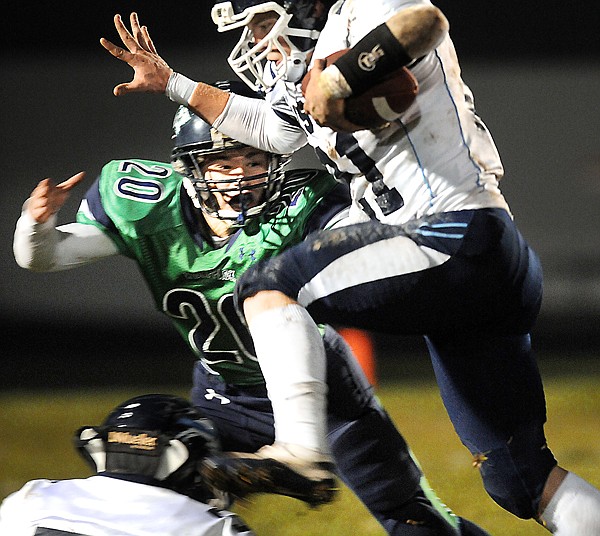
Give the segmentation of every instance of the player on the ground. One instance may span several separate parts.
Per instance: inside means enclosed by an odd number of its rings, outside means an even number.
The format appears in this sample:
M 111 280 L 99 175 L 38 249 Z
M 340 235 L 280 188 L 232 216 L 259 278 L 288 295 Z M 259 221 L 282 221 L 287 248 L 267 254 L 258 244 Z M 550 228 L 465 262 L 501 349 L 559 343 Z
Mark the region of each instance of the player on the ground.
M 76 449 L 96 474 L 84 479 L 54 480 L 34 479 L 3 500 L 0 506 L 0 533 L 7 536 L 60 536 L 137 535 L 141 534 L 167 536 L 250 536 L 254 534 L 234 513 L 211 506 L 213 498 L 209 489 L 200 479 L 197 468 L 203 458 L 219 451 L 219 441 L 213 423 L 183 398 L 164 394 L 147 394 L 126 400 L 113 409 L 100 426 L 84 426 L 76 432 L 74 438 Z
M 57 186 L 45 179 L 38 185 L 25 205 L 15 233 L 15 255 L 20 266 L 39 271 L 67 269 L 119 253 L 135 259 L 150 288 L 158 309 L 169 316 L 198 359 L 194 374 L 193 403 L 216 422 L 223 450 L 252 452 L 274 441 L 272 410 L 249 333 L 233 301 L 234 284 L 241 274 L 260 259 L 271 257 L 303 239 L 310 230 L 334 223 L 345 214 L 349 201 L 347 189 L 323 171 L 307 170 L 282 171 L 288 158 L 259 151 L 228 138 L 182 107 L 175 116 L 172 164 L 142 160 L 122 160 L 109 163 L 84 198 L 76 222 L 56 227 L 56 213 L 64 203 L 66 195 L 83 177 L 79 174 Z M 404 441 L 377 400 L 347 346 L 329 326 L 322 331 L 326 352 L 327 393 L 329 404 L 326 430 L 338 473 L 391 535 L 423 534 L 417 524 L 426 523 L 438 535 L 482 536 L 486 532 L 448 512 L 429 490 Z M 294 477 L 283 465 L 274 485 L 266 481 L 265 490 L 296 496 L 314 504 L 331 500 L 333 480 L 295 490 Z M 241 496 L 257 489 L 245 487 L 242 481 L 232 492 Z
M 600 493 L 581 478 L 560 468 L 546 444 L 544 425 L 546 417 L 543 387 L 531 347 L 530 332 L 541 305 L 542 276 L 538 258 L 519 233 L 498 184 L 504 172 L 495 145 L 484 123 L 475 113 L 473 95 L 461 79 L 460 68 L 443 13 L 427 0 L 337 1 L 326 16 L 326 0 L 239 0 L 217 3 L 212 14 L 221 30 L 243 28 L 244 34 L 229 58 L 237 72 L 247 71 L 254 84 L 265 86 L 271 107 L 212 91 L 174 72 L 158 57 L 145 29 L 132 17 L 132 36 L 117 17 L 116 25 L 128 51 L 103 40 L 103 46 L 135 69 L 133 82 L 115 87 L 116 95 L 136 91 L 164 92 L 173 100 L 185 104 L 227 134 L 264 149 L 289 153 L 308 141 L 331 172 L 350 183 L 353 199 L 350 220 L 354 225 L 315 234 L 285 253 L 275 264 L 260 263 L 240 280 L 236 296 L 244 310 L 267 383 L 275 411 L 276 443 L 253 456 L 222 461 L 220 468 L 230 476 L 238 466 L 296 457 L 299 475 L 330 456 L 323 432 L 325 399 L 322 389 L 302 390 L 307 376 L 313 385 L 323 385 L 323 349 L 316 322 L 329 322 L 386 332 L 425 335 L 446 407 L 463 442 L 479 460 L 485 487 L 496 502 L 519 517 L 534 518 L 557 534 L 600 533 Z M 402 115 L 376 130 L 361 129 L 344 118 L 344 98 L 368 89 L 400 66 L 408 66 L 420 85 L 415 102 Z M 302 73 L 314 53 L 313 74 L 303 99 L 300 83 Z M 311 408 L 312 420 L 295 423 L 295 407 Z M 350 51 L 326 69 L 322 58 L 348 47 Z M 292 340 L 294 352 L 280 357 Z M 291 376 L 290 367 L 304 375 Z

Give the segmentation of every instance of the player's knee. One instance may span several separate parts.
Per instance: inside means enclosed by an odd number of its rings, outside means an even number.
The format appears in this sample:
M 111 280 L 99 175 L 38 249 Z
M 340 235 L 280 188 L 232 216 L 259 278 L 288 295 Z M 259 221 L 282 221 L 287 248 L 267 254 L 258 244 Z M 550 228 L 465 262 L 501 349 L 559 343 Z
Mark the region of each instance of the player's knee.
M 252 318 L 264 311 L 272 309 L 284 307 L 288 305 L 296 304 L 297 302 L 280 291 L 274 290 L 264 290 L 246 298 L 243 303 L 243 308 L 245 316 L 248 322 L 251 322 Z
M 507 481 L 506 475 L 499 475 L 493 471 L 482 474 L 485 488 L 492 499 L 503 508 L 518 517 L 524 519 L 530 519 L 534 517 L 536 511 L 532 501 L 532 497 L 528 494 L 527 489 L 515 480 L 514 482 Z
M 278 258 L 268 260 L 270 262 L 260 262 L 252 266 L 244 273 L 241 276 L 236 283 L 234 295 L 235 306 L 241 309 L 245 305 L 248 300 L 252 298 L 255 303 L 259 303 L 272 295 L 267 294 L 270 291 L 278 291 L 284 295 L 291 295 L 283 286 L 281 274 L 278 268 Z
M 540 428 L 510 438 L 503 447 L 481 454 L 477 459 L 480 469 L 485 489 L 496 503 L 519 518 L 528 519 L 537 517 L 540 499 L 547 477 L 552 469 L 556 464 L 556 460 L 545 444 L 543 433 Z

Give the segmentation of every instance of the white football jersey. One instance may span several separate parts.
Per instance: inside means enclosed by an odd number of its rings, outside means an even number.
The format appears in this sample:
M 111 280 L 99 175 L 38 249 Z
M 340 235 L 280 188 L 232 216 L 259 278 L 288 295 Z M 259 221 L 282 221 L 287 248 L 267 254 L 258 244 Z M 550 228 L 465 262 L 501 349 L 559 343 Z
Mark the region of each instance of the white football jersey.
M 0 534 L 8 536 L 36 536 L 42 528 L 88 536 L 135 536 L 149 535 L 172 536 L 253 536 L 232 513 L 219 511 L 188 497 L 167 489 L 101 476 L 93 476 L 86 479 L 79 479 L 52 481 L 43 479 L 30 481 L 20 490 L 7 497 L 0 506 Z
M 378 130 L 341 134 L 312 122 L 309 127 L 304 123 L 309 143 L 316 148 L 329 169 L 339 177 L 350 180 L 354 203 L 351 213 L 351 221 L 363 221 L 373 217 L 385 223 L 398 224 L 433 213 L 489 207 L 509 208 L 497 185 L 504 171 L 496 147 L 487 128 L 475 112 L 472 93 L 462 80 L 460 68 L 451 39 L 447 36 L 439 47 L 412 65 L 411 70 L 419 84 L 419 93 L 414 103 L 397 120 Z M 384 22 L 401 9 L 418 4 L 431 4 L 426 0 L 344 0 L 334 6 L 318 41 L 313 58 L 324 58 L 336 51 L 353 46 L 368 32 Z M 388 214 L 382 213 L 372 189 L 372 181 L 381 178 L 388 187 L 399 192 L 404 205 Z M 288 104 L 298 112 L 298 92 L 286 84 Z M 281 98 L 281 89 L 268 97 Z

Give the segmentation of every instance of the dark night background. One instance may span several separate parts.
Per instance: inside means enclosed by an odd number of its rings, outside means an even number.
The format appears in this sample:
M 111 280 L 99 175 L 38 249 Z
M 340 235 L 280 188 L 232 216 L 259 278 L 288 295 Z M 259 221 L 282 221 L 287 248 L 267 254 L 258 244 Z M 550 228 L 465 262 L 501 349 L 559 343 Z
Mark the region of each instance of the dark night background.
M 98 42 L 101 35 L 119 43 L 112 19 L 115 12 L 127 16 L 134 9 L 149 27 L 159 51 L 174 69 L 196 79 L 209 81 L 235 77 L 224 61 L 238 35 L 218 34 L 210 19 L 210 0 L 167 2 L 150 1 L 4 2 L 0 16 L 0 83 L 2 138 L 0 295 L 3 371 L 0 388 L 147 382 L 188 382 L 191 360 L 183 342 L 156 310 L 133 262 L 120 257 L 69 272 L 37 275 L 18 268 L 12 255 L 12 233 L 23 202 L 37 182 L 48 175 L 59 181 L 82 169 L 89 175 L 59 215 L 60 223 L 72 221 L 81 195 L 107 160 L 131 157 L 169 159 L 170 125 L 176 106 L 162 96 L 138 94 L 116 99 L 112 94 L 113 85 L 130 79 L 131 68 L 108 55 Z M 462 63 L 464 79 L 474 91 L 479 113 L 493 133 L 507 171 L 502 186 L 521 229 L 542 258 L 546 276 L 546 300 L 534 335 L 541 355 L 567 356 L 580 352 L 595 355 L 599 347 L 600 287 L 600 141 L 600 11 L 594 1 L 567 4 L 556 1 L 461 2 L 448 0 L 436 2 L 450 20 L 452 36 Z M 382 369 L 393 353 L 407 371 L 414 360 L 426 359 L 419 340 L 387 337 L 377 339 Z M 314 165 L 310 150 L 304 150 L 296 165 Z

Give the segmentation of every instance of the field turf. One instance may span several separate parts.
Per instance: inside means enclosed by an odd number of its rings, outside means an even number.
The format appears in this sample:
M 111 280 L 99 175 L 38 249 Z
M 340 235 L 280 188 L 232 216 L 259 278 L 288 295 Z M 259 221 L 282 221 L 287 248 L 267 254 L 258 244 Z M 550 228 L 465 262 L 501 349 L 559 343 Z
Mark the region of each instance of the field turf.
M 126 398 L 150 391 L 186 395 L 186 388 L 172 387 L 159 389 L 153 387 L 149 389 L 89 390 L 41 392 L 10 391 L 0 395 L 0 499 L 33 478 L 66 478 L 87 476 L 90 472 L 71 448 L 71 433 L 81 425 L 99 423 L 110 408 Z M 436 386 L 430 377 L 426 375 L 417 380 L 381 381 L 377 393 L 416 454 L 432 486 L 443 500 L 457 513 L 471 519 L 496 536 L 541 536 L 548 533 L 532 521 L 520 520 L 498 507 L 486 494 L 468 451 L 460 444 L 444 411 Z M 575 471 L 595 485 L 600 485 L 600 362 L 570 360 L 566 363 L 551 362 L 541 365 L 545 380 L 549 420 L 546 430 L 550 446 L 563 466 Z M 260 536 L 380 535 L 385 533 L 347 489 L 342 488 L 339 499 L 330 505 L 313 510 L 296 501 L 282 497 L 258 496 L 237 505 L 236 509 Z

